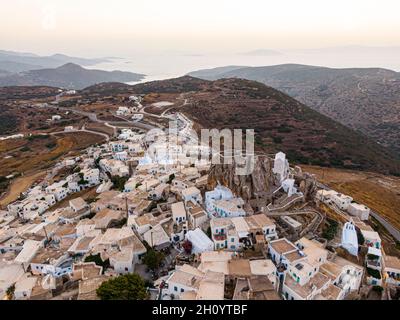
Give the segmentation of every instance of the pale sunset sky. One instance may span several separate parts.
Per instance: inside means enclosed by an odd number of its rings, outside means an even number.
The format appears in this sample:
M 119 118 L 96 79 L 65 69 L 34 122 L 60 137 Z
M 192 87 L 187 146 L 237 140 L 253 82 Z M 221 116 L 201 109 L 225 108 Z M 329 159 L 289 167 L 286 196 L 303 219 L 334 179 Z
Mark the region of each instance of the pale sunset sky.
M 60 52 L 68 54 L 92 56 L 128 55 L 138 53 L 159 53 L 176 51 L 190 53 L 231 52 L 246 51 L 258 49 L 304 49 L 354 45 L 365 46 L 381 46 L 396 47 L 400 46 L 400 0 L 337 0 L 333 1 L 311 0 L 248 0 L 244 1 L 234 0 L 48 0 L 2 0 L 0 4 L 0 49 L 33 52 L 40 54 L 49 54 Z

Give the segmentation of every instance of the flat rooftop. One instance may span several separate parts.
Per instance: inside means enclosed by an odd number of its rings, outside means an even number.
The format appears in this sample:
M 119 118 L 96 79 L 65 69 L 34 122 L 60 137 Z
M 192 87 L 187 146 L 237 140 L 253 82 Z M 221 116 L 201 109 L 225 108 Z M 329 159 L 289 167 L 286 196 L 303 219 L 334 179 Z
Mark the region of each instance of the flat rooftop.
M 298 251 L 294 251 L 286 254 L 284 254 L 284 256 L 288 261 L 293 262 L 294 262 L 301 259 L 305 258 L 305 256 L 302 256 Z
M 40 248 L 36 255 L 35 256 L 31 261 L 31 263 L 44 264 L 51 264 L 53 261 L 58 259 L 63 256 L 66 252 L 62 250 L 51 248 L 47 247 L 49 248 Z
M 397 269 L 400 270 L 400 259 L 398 257 L 392 256 L 385 256 L 385 259 L 384 259 L 386 267 L 387 268 Z
M 299 250 L 298 249 L 293 243 L 289 242 L 286 238 L 282 238 L 282 239 L 275 240 L 270 242 L 270 245 L 277 253 L 282 254 L 295 250 Z
M 251 276 L 252 274 L 250 266 L 250 263 L 248 259 L 233 259 L 228 261 L 228 265 L 229 275 L 235 276 L 239 276 L 244 277 Z
M 320 272 L 317 272 L 314 277 L 311 278 L 309 282 L 302 286 L 299 284 L 289 275 L 285 277 L 285 285 L 287 286 L 293 291 L 305 299 L 311 294 L 312 294 L 314 290 L 318 290 L 322 288 L 330 279 L 326 276 Z

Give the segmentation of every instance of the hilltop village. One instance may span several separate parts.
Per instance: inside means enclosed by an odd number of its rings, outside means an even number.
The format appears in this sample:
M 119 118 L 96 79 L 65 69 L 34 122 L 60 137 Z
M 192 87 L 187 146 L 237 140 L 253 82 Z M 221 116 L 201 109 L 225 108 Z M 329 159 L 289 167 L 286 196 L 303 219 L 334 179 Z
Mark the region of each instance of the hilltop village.
M 141 128 L 119 129 L 115 137 L 87 148 L 78 156 L 67 157 L 48 170 L 47 176 L 33 185 L 0 214 L 0 299 L 99 299 L 99 288 L 105 283 L 126 274 L 138 274 L 144 283 L 148 300 L 329 300 L 360 299 L 396 299 L 400 282 L 400 259 L 385 252 L 380 235 L 370 224 L 370 208 L 355 202 L 351 197 L 329 189 L 299 167 L 290 165 L 284 152 L 256 157 L 255 170 L 250 176 L 235 178 L 231 165 L 220 165 L 189 157 L 182 150 L 191 138 L 188 132 L 193 126 L 192 121 L 179 112 L 168 116 L 177 120 L 177 140 L 174 146 Z M 142 121 L 140 97 L 131 96 L 136 108 L 119 107 L 117 116 L 127 116 L 135 122 Z M 206 147 L 200 146 L 193 153 L 211 152 Z M 74 132 L 74 126 L 67 126 L 64 132 Z

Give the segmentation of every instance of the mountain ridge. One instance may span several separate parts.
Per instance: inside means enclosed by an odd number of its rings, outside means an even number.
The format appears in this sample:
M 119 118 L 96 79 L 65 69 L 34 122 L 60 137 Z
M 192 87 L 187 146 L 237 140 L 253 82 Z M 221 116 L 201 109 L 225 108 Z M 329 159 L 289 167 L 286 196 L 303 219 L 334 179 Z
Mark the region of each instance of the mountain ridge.
M 32 70 L 6 76 L 0 77 L 0 86 L 47 86 L 71 89 L 81 89 L 97 83 L 106 82 L 124 82 L 137 81 L 141 80 L 144 76 L 143 74 L 119 71 L 107 71 L 91 69 L 86 69 L 74 63 L 67 63 L 57 68 L 39 69 Z
M 209 80 L 233 77 L 258 81 L 282 91 L 319 112 L 339 122 L 372 138 L 377 142 L 385 146 L 393 149 L 400 155 L 400 73 L 389 69 L 379 68 L 332 68 L 295 64 L 284 64 L 264 67 L 245 67 L 221 72 L 221 68 L 202 70 L 189 73 L 189 75 Z
M 18 72 L 31 70 L 34 68 L 39 69 L 52 68 L 56 68 L 66 63 L 73 63 L 78 64 L 84 66 L 91 66 L 100 63 L 110 61 L 105 58 L 95 58 L 95 59 L 75 57 L 62 54 L 58 53 L 48 56 L 42 56 L 35 54 L 31 53 L 0 50 L 0 63 L 8 62 L 10 63 L 8 67 L 2 67 L 2 69 L 11 72 Z

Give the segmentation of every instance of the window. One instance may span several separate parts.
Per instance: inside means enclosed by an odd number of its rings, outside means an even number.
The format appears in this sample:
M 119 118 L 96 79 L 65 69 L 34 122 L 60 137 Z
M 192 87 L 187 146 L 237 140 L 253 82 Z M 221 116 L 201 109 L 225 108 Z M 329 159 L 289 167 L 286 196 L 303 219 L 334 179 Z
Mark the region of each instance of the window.
M 174 291 L 176 291 L 177 293 L 178 289 L 177 286 L 174 286 Z
M 234 242 L 234 238 L 231 238 L 231 242 Z
M 184 289 L 182 287 L 180 291 L 183 292 L 184 292 Z

